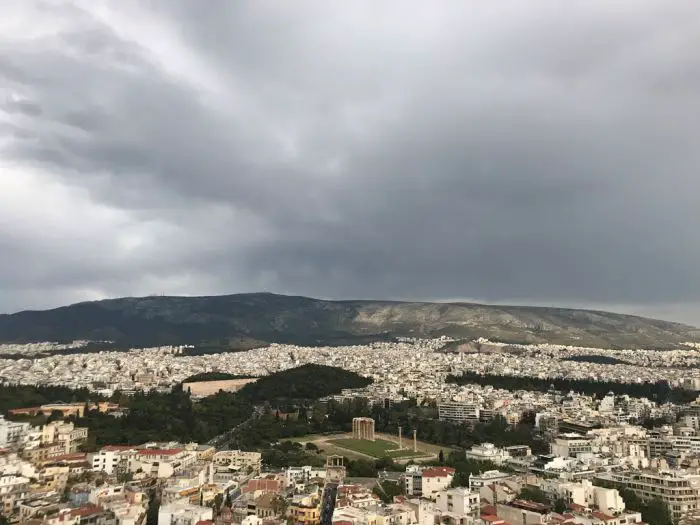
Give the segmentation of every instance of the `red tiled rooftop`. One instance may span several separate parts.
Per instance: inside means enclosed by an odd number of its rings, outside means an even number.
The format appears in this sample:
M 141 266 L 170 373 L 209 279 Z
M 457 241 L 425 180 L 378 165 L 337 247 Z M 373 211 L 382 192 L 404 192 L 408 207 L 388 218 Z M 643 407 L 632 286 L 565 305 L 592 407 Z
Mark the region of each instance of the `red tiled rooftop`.
M 78 516 L 82 518 L 96 514 L 101 512 L 101 508 L 93 504 L 88 504 L 77 508 L 70 511 L 72 517 Z
M 102 451 L 115 451 L 113 452 L 132 450 L 136 448 L 135 446 L 123 445 L 107 445 L 101 448 Z
M 613 520 L 616 518 L 613 516 L 611 516 L 601 512 L 592 512 L 593 516 L 603 521 L 608 521 Z
M 422 477 L 445 477 L 449 475 L 454 475 L 455 469 L 448 467 L 432 467 L 427 469 L 422 472 Z
M 252 479 L 242 488 L 242 492 L 245 493 L 252 492 L 260 490 L 269 491 L 275 492 L 280 490 L 281 486 L 281 482 L 275 479 Z

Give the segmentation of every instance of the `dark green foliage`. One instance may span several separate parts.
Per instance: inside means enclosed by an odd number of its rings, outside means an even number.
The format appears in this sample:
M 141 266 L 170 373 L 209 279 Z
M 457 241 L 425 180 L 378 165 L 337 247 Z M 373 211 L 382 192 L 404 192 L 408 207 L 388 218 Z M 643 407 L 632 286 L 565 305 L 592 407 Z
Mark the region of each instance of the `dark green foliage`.
M 239 395 L 254 402 L 290 400 L 305 400 L 316 399 L 333 394 L 340 393 L 343 389 L 364 387 L 370 384 L 373 380 L 339 368 L 313 364 L 308 364 L 266 376 L 253 383 L 246 385 L 239 391 Z
M 128 402 L 128 413 L 119 419 L 94 411 L 87 412 L 85 417 L 76 419 L 76 424 L 88 427 L 91 444 L 98 446 L 106 444 L 138 444 L 150 441 L 162 441 L 173 440 L 183 442 L 194 441 L 203 443 L 235 426 L 249 417 L 252 412 L 252 406 L 248 401 L 232 393 L 220 392 L 194 404 L 188 395 L 180 390 L 175 390 L 170 393 L 147 392 L 137 392 Z
M 438 459 L 440 464 L 443 464 L 444 462 L 444 454 L 443 450 L 440 450 L 439 452 Z
M 305 398 L 313 399 L 349 388 L 368 384 L 370 380 L 341 369 L 317 365 L 307 365 L 262 378 L 254 384 L 247 385 L 238 393 L 219 392 L 194 404 L 189 395 L 180 388 L 174 388 L 171 393 L 139 392 L 130 398 L 124 399 L 129 410 L 126 416 L 115 418 L 92 410 L 75 423 L 89 427 L 92 448 L 106 444 L 137 444 L 149 441 L 163 441 L 168 440 L 205 442 L 245 421 L 252 414 L 252 404 L 275 400 L 288 393 Z M 275 441 L 280 438 L 308 433 L 303 421 L 299 428 L 305 429 L 300 433 L 293 421 L 284 422 L 275 417 L 276 411 L 271 414 L 272 422 L 265 415 L 250 428 L 246 428 L 244 441 L 253 448 Z
M 647 502 L 641 506 L 640 511 L 642 514 L 642 519 L 648 523 L 657 525 L 673 525 L 674 523 L 672 516 L 668 507 L 662 500 L 656 498 Z
M 395 496 L 403 495 L 404 491 L 404 485 L 390 480 L 383 480 L 385 481 L 378 482 L 376 487 L 373 488 L 373 493 L 377 495 L 384 503 L 392 503 Z
M 561 498 L 557 498 L 554 503 L 553 510 L 557 513 L 562 514 L 566 512 L 568 508 L 567 501 Z
M 490 375 L 471 372 L 465 372 L 459 376 L 449 375 L 445 381 L 460 384 L 471 384 L 488 385 L 507 390 L 514 390 L 549 391 L 552 387 L 558 391 L 567 392 L 572 391 L 600 397 L 604 396 L 611 392 L 617 395 L 627 395 L 638 398 L 647 398 L 660 403 L 672 402 L 678 404 L 688 403 L 694 400 L 698 396 L 696 392 L 671 387 L 665 380 L 654 383 L 625 383 L 598 381 L 578 379 L 542 379 L 531 377 Z
M 405 467 L 401 464 L 395 463 L 393 459 L 389 457 L 383 457 L 375 460 L 375 468 L 379 471 L 384 471 L 401 472 L 405 471 Z
M 302 466 L 306 465 L 317 466 L 322 466 L 324 463 L 324 459 L 318 455 L 306 453 L 298 442 L 286 441 L 262 450 L 262 461 L 267 467 L 276 468 L 283 468 L 287 466 Z
M 673 525 L 673 520 L 668 507 L 663 501 L 657 498 L 646 501 L 641 500 L 632 490 L 622 487 L 615 487 L 619 489 L 620 494 L 628 509 L 641 512 L 643 521 L 655 525 Z
M 155 490 L 151 490 L 150 492 L 146 515 L 146 525 L 158 525 L 158 521 L 160 505 L 161 503 L 160 499 L 160 495 Z
M 66 402 L 86 402 L 89 400 L 97 401 L 103 399 L 98 395 L 90 392 L 86 389 L 80 389 L 76 390 L 60 386 L 7 385 L 9 386 L 0 386 L 0 412 L 5 413 L 9 410 L 19 408 L 37 407 L 44 404 L 54 403 L 59 401 Z
M 349 460 L 346 458 L 344 463 L 346 467 L 348 477 L 370 478 L 377 477 L 378 472 L 374 461 L 361 459 L 355 460 Z
M 518 498 L 524 500 L 549 505 L 550 501 L 547 495 L 538 487 L 529 485 L 523 486 L 518 495 Z

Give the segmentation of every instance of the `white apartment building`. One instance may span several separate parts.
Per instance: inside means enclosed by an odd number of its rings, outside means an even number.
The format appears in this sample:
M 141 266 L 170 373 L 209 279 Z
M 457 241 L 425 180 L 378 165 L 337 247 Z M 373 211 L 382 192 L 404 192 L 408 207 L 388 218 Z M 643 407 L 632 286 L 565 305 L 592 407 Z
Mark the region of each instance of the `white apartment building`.
M 573 503 L 587 508 L 596 509 L 602 512 L 617 514 L 625 511 L 625 504 L 617 489 L 611 489 L 595 486 L 588 480 L 583 480 L 580 482 L 561 482 L 561 480 L 545 480 L 541 485 L 542 490 L 556 498 L 561 498 L 569 503 Z
M 431 467 L 423 470 L 421 474 L 421 496 L 434 499 L 437 493 L 448 488 L 452 482 L 455 472 L 454 468 L 446 467 Z
M 158 525 L 196 525 L 197 521 L 212 520 L 213 516 L 213 509 L 209 507 L 202 507 L 197 505 L 193 505 L 183 500 L 181 501 L 160 506 L 158 517 Z
M 478 492 L 472 492 L 468 489 L 464 488 L 453 488 L 438 492 L 436 495 L 436 508 L 445 515 L 455 517 L 458 524 L 462 517 L 471 516 L 478 516 L 480 509 L 480 497 Z
M 24 436 L 29 430 L 31 426 L 28 422 L 19 422 L 9 421 L 4 418 L 4 416 L 0 415 L 0 448 L 14 448 L 19 446 Z
M 438 408 L 439 418 L 441 421 L 464 422 L 471 422 L 475 423 L 479 421 L 480 417 L 480 407 L 478 404 L 453 401 L 445 401 L 439 403 Z
M 491 470 L 478 474 L 470 474 L 469 479 L 469 486 L 470 490 L 478 490 L 483 487 L 490 484 L 506 480 L 511 478 L 513 474 L 504 473 L 497 470 Z
M 30 480 L 25 477 L 14 475 L 2 475 L 0 478 L 0 508 L 0 513 L 6 516 L 13 514 L 17 509 L 18 503 L 27 498 L 30 489 L 29 486 Z
M 301 467 L 290 467 L 285 470 L 285 486 L 290 487 L 300 483 L 306 483 L 313 478 L 318 478 L 325 479 L 326 475 L 326 471 L 325 468 L 321 468 L 309 466 L 303 466 Z
M 409 496 L 422 496 L 422 469 L 417 465 L 410 465 L 406 467 L 406 472 L 404 476 L 405 493 Z
M 466 459 L 481 461 L 490 461 L 498 465 L 501 465 L 507 461 L 511 457 L 509 452 L 490 443 L 482 443 L 484 444 L 474 446 L 469 450 L 465 452 Z
M 139 449 L 134 458 L 130 460 L 129 467 L 129 471 L 134 472 L 141 471 L 153 477 L 162 478 L 168 478 L 194 464 L 197 460 L 196 452 L 179 449 Z
M 218 466 L 226 466 L 234 470 L 245 470 L 252 468 L 254 472 L 259 472 L 262 466 L 261 453 L 255 452 L 236 450 L 229 450 L 225 451 L 221 451 L 214 454 L 213 459 L 214 464 Z
M 41 445 L 46 445 L 58 443 L 62 445 L 66 455 L 78 451 L 79 447 L 87 441 L 88 429 L 83 427 L 76 427 L 72 422 L 54 421 L 43 426 L 41 440 Z
M 129 456 L 135 454 L 135 448 L 124 446 L 105 446 L 98 452 L 93 454 L 90 462 L 93 471 L 102 471 L 110 475 L 114 474 L 122 464 L 125 468 L 128 463 Z
M 590 454 L 592 451 L 592 438 L 581 436 L 577 434 L 570 433 L 570 434 L 560 434 L 551 445 L 551 451 L 552 455 L 566 458 L 569 457 L 575 458 L 580 454 Z
M 658 472 L 636 471 L 611 472 L 606 478 L 631 490 L 639 497 L 644 500 L 659 498 L 668 505 L 674 520 L 678 520 L 686 513 L 700 509 L 700 474 L 688 474 L 682 471 L 665 470 Z

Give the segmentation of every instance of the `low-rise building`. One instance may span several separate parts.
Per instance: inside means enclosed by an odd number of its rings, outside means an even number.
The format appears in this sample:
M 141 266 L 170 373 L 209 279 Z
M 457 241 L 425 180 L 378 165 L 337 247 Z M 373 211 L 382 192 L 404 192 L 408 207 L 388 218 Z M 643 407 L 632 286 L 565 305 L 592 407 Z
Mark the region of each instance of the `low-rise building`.
M 449 467 L 431 467 L 425 468 L 415 465 L 411 465 L 406 468 L 406 472 L 404 476 L 404 485 L 406 494 L 410 496 L 421 496 L 433 499 L 438 492 L 449 487 L 454 476 L 455 470 Z
M 594 485 L 588 480 L 583 480 L 579 482 L 563 482 L 560 480 L 546 480 L 541 483 L 540 488 L 555 499 L 561 498 L 568 503 L 578 505 L 607 513 L 618 514 L 625 510 L 625 504 L 617 489 L 607 488 Z
M 83 427 L 77 427 L 71 422 L 55 421 L 47 424 L 42 427 L 41 445 L 46 445 L 59 443 L 63 448 L 64 454 L 69 454 L 77 451 L 87 441 L 88 433 L 88 429 Z
M 326 471 L 324 467 L 301 466 L 303 467 L 289 467 L 284 471 L 285 487 L 291 487 L 300 483 L 304 484 L 313 478 L 318 478 L 325 479 Z
M 14 475 L 4 475 L 0 477 L 0 502 L 2 515 L 9 516 L 18 511 L 19 504 L 27 498 L 29 493 L 29 486 L 30 480 L 25 477 Z
M 180 501 L 162 505 L 159 510 L 158 517 L 158 525 L 196 525 L 199 521 L 212 520 L 213 516 L 213 512 L 212 508 L 195 505 L 185 501 Z
M 474 446 L 465 452 L 465 458 L 478 461 L 489 461 L 498 465 L 502 465 L 511 457 L 509 452 L 490 443 L 482 443 L 484 444 Z
M 574 458 L 581 454 L 590 454 L 592 451 L 592 439 L 586 436 L 582 436 L 574 433 L 560 434 L 551 445 L 551 451 L 552 455 L 563 457 L 570 457 Z
M 250 470 L 253 472 L 259 472 L 262 464 L 261 453 L 248 451 L 233 450 L 216 452 L 213 457 L 213 461 L 215 465 L 228 467 L 234 470 Z
M 466 488 L 453 488 L 440 491 L 436 494 L 436 508 L 442 512 L 444 516 L 449 516 L 456 518 L 456 522 L 460 523 L 462 518 L 470 516 L 477 516 L 480 508 L 480 497 L 478 492 L 473 492 Z
M 127 446 L 118 446 L 110 445 L 102 448 L 99 452 L 92 454 L 90 460 L 90 464 L 93 471 L 101 471 L 111 475 L 117 473 L 121 469 L 126 471 L 129 457 L 135 454 L 135 447 Z
M 11 448 L 13 449 L 19 446 L 24 436 L 29 430 L 31 426 L 28 422 L 19 422 L 6 420 L 4 416 L 0 415 L 0 448 Z

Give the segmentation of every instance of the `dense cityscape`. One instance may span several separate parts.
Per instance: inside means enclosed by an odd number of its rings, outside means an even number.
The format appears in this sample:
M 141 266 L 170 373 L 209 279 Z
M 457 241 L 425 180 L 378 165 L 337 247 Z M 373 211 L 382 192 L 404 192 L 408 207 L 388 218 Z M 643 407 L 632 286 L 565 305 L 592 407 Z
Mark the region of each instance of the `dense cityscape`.
M 5 521 L 25 523 L 176 524 L 233 523 L 256 525 L 286 522 L 308 525 L 345 524 L 472 524 L 565 523 L 569 524 L 692 523 L 700 519 L 700 402 L 697 398 L 699 349 L 691 342 L 674 351 L 620 350 L 549 345 L 512 345 L 485 340 L 457 341 L 445 337 L 333 347 L 305 347 L 277 344 L 246 351 L 196 355 L 191 345 L 110 350 L 107 343 L 8 345 L 0 347 L 4 418 L 0 422 L 2 508 Z M 189 415 L 170 414 L 169 404 L 184 402 Z M 39 401 L 22 407 L 23 399 Z

